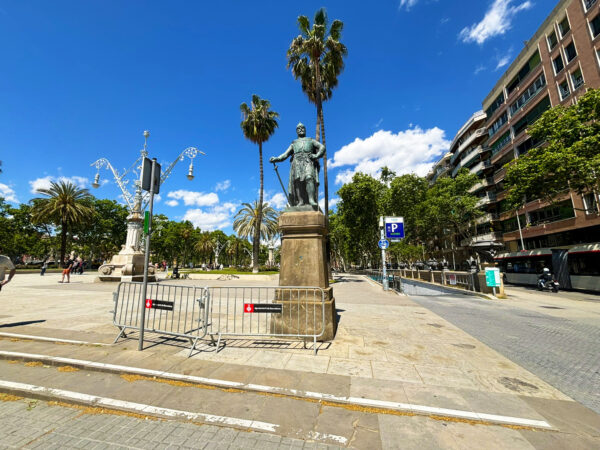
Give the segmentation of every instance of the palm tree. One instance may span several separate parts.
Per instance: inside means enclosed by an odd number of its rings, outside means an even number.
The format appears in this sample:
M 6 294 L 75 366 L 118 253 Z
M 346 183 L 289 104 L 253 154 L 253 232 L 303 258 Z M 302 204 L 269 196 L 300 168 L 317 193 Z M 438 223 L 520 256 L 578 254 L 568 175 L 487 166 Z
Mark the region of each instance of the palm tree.
M 195 245 L 195 250 L 199 253 L 202 260 L 206 262 L 207 258 L 212 259 L 212 255 L 213 243 L 212 238 L 209 231 L 204 231 L 199 237 Z M 210 259 L 208 262 L 211 263 Z
M 299 16 L 297 20 L 301 34 L 294 38 L 287 52 L 288 68 L 292 67 L 292 73 L 296 79 L 300 79 L 302 87 L 310 102 L 316 104 L 317 114 L 317 129 L 316 138 L 325 146 L 325 131 L 322 107 L 322 101 L 330 99 L 332 95 L 332 91 L 338 84 L 338 76 L 344 68 L 343 58 L 347 55 L 347 48 L 340 41 L 343 22 L 335 19 L 327 31 L 328 22 L 326 8 L 320 8 L 315 14 L 312 29 L 307 16 Z M 327 157 L 326 151 L 323 156 L 324 191 L 325 197 L 325 214 L 328 219 L 328 190 Z
M 74 226 L 81 225 L 91 218 L 94 211 L 92 207 L 86 204 L 86 201 L 92 198 L 87 189 L 81 189 L 71 182 L 60 181 L 58 182 L 51 182 L 50 188 L 45 188 L 37 189 L 36 192 L 46 197 L 33 199 L 32 217 L 33 223 L 52 223 L 57 226 L 60 226 L 61 233 L 60 262 L 64 261 L 66 251 L 67 235 L 70 228 Z
M 256 209 L 258 214 L 257 223 L 262 223 L 263 203 L 263 190 L 264 186 L 263 171 L 262 144 L 268 140 L 273 134 L 278 125 L 277 119 L 279 115 L 278 113 L 270 110 L 270 103 L 267 99 L 262 99 L 257 95 L 253 95 L 250 108 L 246 103 L 242 103 L 240 107 L 243 117 L 241 127 L 245 137 L 259 146 L 260 187 L 258 204 Z M 260 230 L 258 226 L 253 237 L 253 273 L 258 273 L 258 259 L 260 247 Z
M 260 240 L 268 240 L 278 233 L 278 225 L 277 220 L 278 216 L 278 212 L 267 203 L 261 204 L 262 208 L 259 208 L 259 202 L 254 200 L 253 204 L 247 203 L 243 203 L 241 208 L 234 217 L 233 228 L 241 239 L 247 239 L 253 236 L 253 264 L 254 262 L 253 272 L 256 273 L 254 267 L 258 268 L 258 253 L 254 253 L 255 249 L 259 248 Z

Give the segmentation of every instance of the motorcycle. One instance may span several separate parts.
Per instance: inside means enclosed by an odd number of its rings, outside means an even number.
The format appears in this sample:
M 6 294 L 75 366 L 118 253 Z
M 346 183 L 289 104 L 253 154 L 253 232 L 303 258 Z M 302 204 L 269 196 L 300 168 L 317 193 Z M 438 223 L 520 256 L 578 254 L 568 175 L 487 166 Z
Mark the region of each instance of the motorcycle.
M 559 288 L 559 283 L 555 280 L 552 279 L 548 280 L 544 280 L 543 278 L 539 278 L 541 279 L 538 279 L 538 289 L 542 291 L 546 289 L 552 290 L 552 292 L 558 292 Z

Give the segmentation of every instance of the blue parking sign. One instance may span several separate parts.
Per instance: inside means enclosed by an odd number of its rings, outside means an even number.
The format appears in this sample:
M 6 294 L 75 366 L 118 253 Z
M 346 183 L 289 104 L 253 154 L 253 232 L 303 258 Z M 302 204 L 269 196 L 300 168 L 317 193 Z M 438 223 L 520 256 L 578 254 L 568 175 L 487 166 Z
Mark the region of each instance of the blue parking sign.
M 392 241 L 397 241 L 404 238 L 404 226 L 403 217 L 385 217 L 385 237 Z

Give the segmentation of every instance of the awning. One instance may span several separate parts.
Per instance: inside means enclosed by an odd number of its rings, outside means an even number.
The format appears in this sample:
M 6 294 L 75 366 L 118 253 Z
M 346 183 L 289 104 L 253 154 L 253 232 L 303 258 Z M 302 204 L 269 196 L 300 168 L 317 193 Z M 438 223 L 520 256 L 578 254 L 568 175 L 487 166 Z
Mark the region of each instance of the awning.
M 600 243 L 591 243 L 593 244 L 588 244 L 578 245 L 571 248 L 568 251 L 569 254 L 577 253 L 581 253 L 600 252 Z
M 539 249 L 523 251 L 518 252 L 504 253 L 500 254 L 495 257 L 496 260 L 500 259 L 517 258 L 524 258 L 538 256 L 551 255 L 553 251 L 549 248 L 542 248 L 544 249 Z

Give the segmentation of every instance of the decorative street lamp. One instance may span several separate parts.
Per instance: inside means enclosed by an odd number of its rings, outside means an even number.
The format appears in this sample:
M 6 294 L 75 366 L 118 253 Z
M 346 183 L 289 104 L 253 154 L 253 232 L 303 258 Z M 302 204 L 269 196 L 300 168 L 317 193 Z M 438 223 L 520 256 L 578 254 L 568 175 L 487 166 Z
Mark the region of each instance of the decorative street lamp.
M 148 156 L 147 147 L 147 142 L 150 132 L 146 130 L 143 134 L 144 138 L 144 146 L 140 153 L 140 155 L 128 169 L 120 172 L 105 158 L 101 158 L 90 165 L 98 169 L 91 187 L 100 188 L 100 169 L 105 168 L 111 171 L 117 186 L 121 189 L 122 196 L 128 207 L 130 213 L 127 218 L 127 235 L 126 242 L 121 251 L 113 257 L 110 263 L 102 265 L 99 269 L 101 281 L 108 281 L 132 279 L 141 279 L 144 267 L 144 253 L 141 247 L 141 239 L 143 224 L 143 212 L 148 205 L 150 193 L 143 193 L 141 187 L 142 165 L 144 158 Z M 206 154 L 194 147 L 188 147 L 182 151 L 172 163 L 164 171 L 160 178 L 161 186 L 170 175 L 177 163 L 183 161 L 187 156 L 190 160 L 187 177 L 190 181 L 194 179 L 193 168 L 193 159 L 199 154 Z M 133 192 L 129 189 L 133 187 Z

